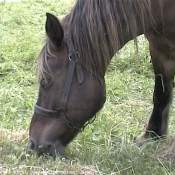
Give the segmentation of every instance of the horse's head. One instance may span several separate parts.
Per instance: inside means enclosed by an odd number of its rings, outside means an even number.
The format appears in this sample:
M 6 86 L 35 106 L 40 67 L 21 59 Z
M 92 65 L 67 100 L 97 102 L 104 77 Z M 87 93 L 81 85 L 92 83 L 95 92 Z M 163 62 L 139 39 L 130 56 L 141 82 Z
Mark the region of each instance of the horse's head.
M 65 149 L 66 145 L 70 142 L 85 125 L 87 121 L 93 117 L 101 108 L 105 100 L 104 88 L 103 83 L 103 78 L 98 77 L 92 70 L 87 70 L 82 64 L 78 64 L 81 59 L 81 53 L 78 53 L 78 48 L 75 49 L 68 29 L 64 29 L 57 18 L 51 14 L 47 14 L 47 18 L 45 27 L 47 36 L 46 43 L 41 52 L 38 59 L 39 65 L 39 77 L 40 83 L 38 99 L 35 107 L 33 116 L 31 121 L 29 134 L 30 136 L 30 148 L 35 150 L 39 153 L 45 153 L 50 155 L 54 155 L 57 153 L 62 153 Z

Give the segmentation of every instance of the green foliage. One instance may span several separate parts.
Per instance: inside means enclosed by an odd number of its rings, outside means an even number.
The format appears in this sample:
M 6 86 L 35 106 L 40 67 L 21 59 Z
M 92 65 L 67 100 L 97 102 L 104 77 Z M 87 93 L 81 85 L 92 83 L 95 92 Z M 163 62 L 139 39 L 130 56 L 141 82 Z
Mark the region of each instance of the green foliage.
M 59 156 L 55 159 L 48 157 L 38 157 L 35 153 L 27 148 L 28 136 L 28 129 L 33 111 L 33 107 L 36 101 L 37 95 L 36 70 L 36 58 L 43 44 L 44 38 L 45 13 L 50 12 L 61 18 L 67 13 L 72 5 L 73 0 L 55 0 L 51 1 L 43 0 L 33 0 L 29 1 L 17 2 L 14 3 L 0 2 L 0 80 L 1 84 L 0 89 L 0 118 L 1 122 L 0 127 L 0 174 L 93 174 L 108 174 L 129 175 L 134 174 L 138 175 L 165 174 L 174 174 L 175 171 L 172 160 L 163 160 L 161 157 L 166 146 L 172 143 L 173 138 L 158 142 L 150 141 L 147 146 L 138 147 L 133 141 L 135 137 L 142 131 L 151 113 L 152 107 L 152 97 L 154 82 L 154 78 L 149 58 L 148 44 L 144 36 L 138 37 L 138 46 L 139 52 L 137 53 L 132 41 L 127 44 L 113 59 L 109 67 L 106 75 L 107 95 L 107 100 L 103 108 L 97 115 L 96 121 L 91 125 L 87 127 L 83 133 L 79 134 L 75 140 L 70 144 L 65 154 Z M 172 134 L 175 125 L 175 120 L 171 118 L 170 127 L 170 134 Z M 175 111 L 171 110 L 171 115 L 174 115 Z

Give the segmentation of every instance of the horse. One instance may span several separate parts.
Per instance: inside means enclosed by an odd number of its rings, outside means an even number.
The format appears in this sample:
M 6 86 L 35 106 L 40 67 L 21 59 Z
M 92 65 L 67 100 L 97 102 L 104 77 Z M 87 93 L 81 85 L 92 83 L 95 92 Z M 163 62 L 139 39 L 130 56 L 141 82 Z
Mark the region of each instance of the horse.
M 153 111 L 144 132 L 139 135 L 136 139 L 138 142 L 149 137 L 156 139 L 166 137 L 168 129 L 169 110 L 172 99 L 173 81 L 175 70 L 175 0 L 77 0 L 70 11 L 61 21 L 55 16 L 46 12 L 46 21 L 45 25 L 46 37 L 45 43 L 38 57 L 38 75 L 39 89 L 38 98 L 34 110 L 29 129 L 29 147 L 34 150 L 39 154 L 46 154 L 51 156 L 55 156 L 64 152 L 67 146 L 86 125 L 88 125 L 98 111 L 102 108 L 106 99 L 104 75 L 113 56 L 129 41 L 142 34 L 149 40 L 149 49 L 155 77 L 155 83 L 153 97 Z

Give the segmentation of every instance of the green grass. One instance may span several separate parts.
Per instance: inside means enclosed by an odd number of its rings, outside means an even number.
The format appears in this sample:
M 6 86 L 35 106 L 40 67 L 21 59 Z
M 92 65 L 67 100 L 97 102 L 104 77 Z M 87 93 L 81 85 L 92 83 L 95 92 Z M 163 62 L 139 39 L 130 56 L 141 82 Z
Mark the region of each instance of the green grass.
M 90 125 L 81 133 L 76 138 L 69 146 L 64 155 L 58 156 L 55 160 L 50 157 L 39 157 L 32 151 L 27 148 L 28 136 L 28 129 L 33 111 L 33 107 L 36 101 L 37 96 L 36 69 L 36 58 L 44 42 L 44 35 L 45 13 L 50 12 L 61 18 L 68 13 L 71 6 L 70 0 L 54 0 L 52 1 L 42 0 L 12 3 L 0 2 L 0 83 L 1 81 L 0 91 L 0 174 L 17 174 L 50 174 L 106 174 L 129 175 L 146 175 L 175 174 L 174 159 L 162 159 L 162 156 L 175 139 L 173 137 L 175 126 L 175 119 L 171 118 L 169 136 L 166 140 L 157 142 L 150 141 L 147 146 L 138 147 L 133 141 L 134 137 L 138 135 L 143 129 L 149 118 L 152 108 L 152 97 L 154 82 L 154 77 L 152 71 L 152 67 L 149 61 L 149 57 L 148 44 L 142 35 L 138 38 L 139 46 L 139 52 L 137 56 L 132 42 L 128 43 L 117 55 L 112 61 L 109 67 L 106 75 L 107 95 L 107 100 L 102 110 L 98 113 L 97 118 L 94 123 Z M 171 109 L 171 116 L 175 115 L 175 111 Z

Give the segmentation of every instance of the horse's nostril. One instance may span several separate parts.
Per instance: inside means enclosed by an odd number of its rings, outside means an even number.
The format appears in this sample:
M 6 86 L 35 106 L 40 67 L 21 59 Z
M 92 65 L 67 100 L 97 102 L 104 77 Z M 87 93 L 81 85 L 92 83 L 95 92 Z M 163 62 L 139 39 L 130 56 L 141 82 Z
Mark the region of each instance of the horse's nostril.
M 28 147 L 33 150 L 34 150 L 35 146 L 33 141 L 29 141 Z

